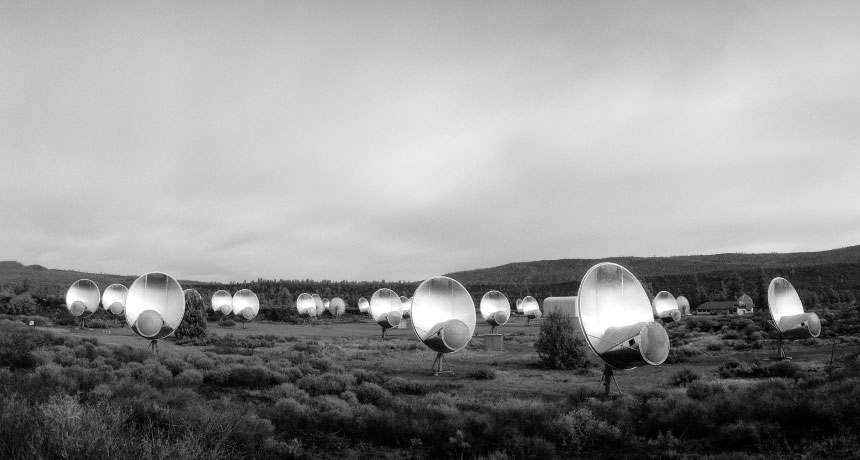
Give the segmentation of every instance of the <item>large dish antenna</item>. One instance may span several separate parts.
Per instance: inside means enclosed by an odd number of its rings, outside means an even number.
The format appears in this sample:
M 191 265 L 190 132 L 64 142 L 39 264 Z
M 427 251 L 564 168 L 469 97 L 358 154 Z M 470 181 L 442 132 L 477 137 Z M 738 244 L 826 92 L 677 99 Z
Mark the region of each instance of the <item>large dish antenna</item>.
M 417 336 L 424 344 L 438 353 L 433 365 L 433 370 L 437 375 L 444 372 L 452 372 L 442 354 L 452 353 L 460 350 L 468 344 L 474 332 L 476 321 L 475 307 L 471 295 L 458 281 L 442 276 L 438 276 L 426 280 L 420 284 L 413 295 L 412 306 L 412 325 Z M 443 362 L 449 369 L 442 372 Z
M 523 300 L 522 298 L 518 298 L 515 303 L 517 313 L 519 314 L 523 314 L 523 310 L 522 305 Z
M 538 301 L 532 296 L 527 296 L 523 298 L 521 305 L 522 312 L 527 318 L 527 325 L 530 325 L 530 321 L 533 319 L 539 319 L 542 315 Z
M 664 362 L 669 352 L 669 337 L 663 326 L 654 321 L 653 312 L 645 290 L 633 274 L 623 267 L 615 263 L 605 262 L 591 267 L 582 280 L 578 291 L 579 317 L 580 325 L 589 346 L 605 364 L 604 377 L 605 388 L 608 395 L 614 369 L 631 369 L 643 365 L 658 365 Z
M 320 317 L 325 310 L 326 309 L 322 298 L 317 294 L 312 294 L 311 298 L 312 297 L 315 303 L 315 315 L 313 316 Z
M 753 301 L 751 297 L 746 294 L 742 294 L 738 300 L 738 307 L 743 309 L 750 313 L 754 311 L 755 306 Z
M 667 291 L 660 291 L 654 298 L 651 303 L 654 316 L 655 319 L 659 319 L 666 323 L 675 322 L 680 321 L 682 316 L 677 301 L 673 295 Z
M 340 297 L 336 297 L 330 300 L 329 307 L 329 311 L 334 317 L 339 317 L 345 313 L 346 307 L 346 303 L 344 299 Z
M 126 305 L 126 320 L 133 331 L 142 337 L 151 340 L 151 346 L 157 353 L 157 340 L 168 336 L 174 332 L 181 322 L 185 311 L 185 300 L 181 286 L 172 276 L 159 272 L 150 272 L 136 279 L 129 289 Z
M 480 311 L 484 320 L 491 326 L 491 333 L 495 333 L 497 327 L 506 324 L 510 317 L 511 310 L 508 298 L 502 293 L 495 290 L 491 290 L 484 294 L 480 302 Z
M 243 330 L 245 327 L 245 322 L 251 321 L 258 314 L 260 306 L 259 299 L 255 293 L 248 289 L 240 289 L 233 297 L 233 314 L 239 319 L 243 321 Z
M 116 316 L 120 315 L 124 312 L 126 301 L 128 294 L 128 288 L 120 284 L 112 284 L 106 288 L 102 295 L 101 303 L 103 308 Z
M 406 296 L 400 296 L 400 298 L 402 305 L 403 318 L 411 318 L 411 311 L 412 299 Z
M 676 299 L 680 313 L 681 313 L 682 319 L 687 317 L 691 315 L 690 308 L 690 302 L 686 297 L 682 296 L 678 296 Z
M 768 290 L 768 303 L 773 325 L 777 328 L 779 334 L 777 359 L 790 359 L 784 354 L 783 339 L 794 339 L 814 337 L 819 337 L 821 330 L 821 323 L 817 314 L 813 312 L 804 312 L 801 300 L 795 289 L 789 281 L 778 276 L 770 282 Z
M 370 307 L 370 303 L 369 302 L 365 297 L 361 297 L 358 301 L 358 306 L 360 313 L 368 313 Z
M 397 327 L 402 320 L 402 302 L 397 294 L 392 290 L 385 288 L 381 288 L 374 293 L 370 301 L 370 313 L 373 318 L 382 328 L 382 336 L 384 339 L 386 329 Z
M 296 303 L 296 307 L 299 314 L 304 316 L 315 317 L 316 315 L 316 304 L 312 295 L 307 293 L 303 293 L 298 296 Z
M 85 319 L 91 316 L 98 310 L 101 298 L 101 294 L 97 285 L 92 281 L 88 279 L 82 279 L 74 282 L 67 291 L 66 298 L 66 305 L 68 310 L 72 315 L 81 320 L 81 326 L 83 326 Z
M 213 294 L 211 302 L 211 307 L 216 314 L 219 313 L 223 316 L 229 315 L 232 311 L 232 306 L 233 298 L 227 290 L 218 290 Z

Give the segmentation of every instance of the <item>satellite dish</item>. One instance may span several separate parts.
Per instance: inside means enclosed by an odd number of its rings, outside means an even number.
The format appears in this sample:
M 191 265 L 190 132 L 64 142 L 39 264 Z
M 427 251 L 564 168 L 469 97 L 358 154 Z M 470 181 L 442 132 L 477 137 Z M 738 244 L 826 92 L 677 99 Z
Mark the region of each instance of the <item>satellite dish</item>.
M 243 321 L 243 328 L 245 327 L 244 322 L 250 321 L 259 313 L 260 304 L 257 295 L 249 289 L 240 289 L 233 297 L 233 314 L 239 319 Z
M 325 306 L 323 301 L 321 297 L 317 294 L 312 294 L 311 298 L 312 297 L 315 303 L 315 315 L 313 316 L 320 317 L 325 310 Z
M 480 302 L 480 311 L 484 320 L 491 326 L 491 333 L 495 333 L 496 327 L 506 324 L 510 317 L 510 303 L 507 297 L 499 291 L 492 290 L 484 294 Z
M 339 317 L 345 313 L 346 308 L 346 304 L 345 300 L 340 297 L 336 297 L 330 300 L 329 307 L 329 311 L 334 317 Z
M 323 298 L 323 305 L 324 309 L 328 310 L 330 306 L 330 300 L 327 298 Z
M 742 308 L 752 313 L 755 307 L 754 303 L 752 299 L 749 295 L 742 294 L 738 300 L 738 304 L 739 308 Z
M 304 316 L 315 317 L 316 315 L 316 304 L 314 299 L 309 293 L 303 293 L 299 295 L 296 301 L 296 307 L 299 314 Z
M 214 312 L 219 313 L 223 316 L 229 315 L 232 311 L 232 306 L 233 298 L 227 290 L 218 290 L 212 295 L 211 305 Z
M 452 353 L 460 350 L 468 344 L 474 332 L 476 321 L 475 307 L 471 295 L 459 282 L 445 276 L 438 276 L 426 280 L 420 284 L 413 295 L 412 308 L 412 322 L 415 333 L 426 346 L 438 353 L 433 365 L 434 373 L 452 372 L 444 359 L 443 354 Z M 442 372 L 442 362 L 449 368 Z
M 129 289 L 126 305 L 126 320 L 132 330 L 143 338 L 150 339 L 153 350 L 157 351 L 157 340 L 168 336 L 174 332 L 181 322 L 185 311 L 185 300 L 182 289 L 177 281 L 172 277 L 166 274 L 158 272 L 150 272 L 136 279 Z
M 369 311 L 370 305 L 369 301 L 364 297 L 360 297 L 358 301 L 358 307 L 360 312 L 362 313 L 366 313 Z
M 534 297 L 530 296 L 526 296 L 522 301 L 521 305 L 522 313 L 528 318 L 527 324 L 530 324 L 531 319 L 539 319 L 542 315 L 538 301 Z
M 517 312 L 519 314 L 523 314 L 523 310 L 522 305 L 523 300 L 522 298 L 518 298 L 515 303 Z
M 85 319 L 93 315 L 98 309 L 101 298 L 101 294 L 98 287 L 93 281 L 86 279 L 82 279 L 74 282 L 67 291 L 66 298 L 66 306 L 70 313 L 81 320 L 81 325 L 83 325 Z
M 821 330 L 821 323 L 817 314 L 813 312 L 805 313 L 799 296 L 790 282 L 783 278 L 777 277 L 770 282 L 768 290 L 768 301 L 772 322 L 779 332 L 778 349 L 778 359 L 787 359 L 782 343 L 784 339 L 794 339 L 814 337 L 819 337 Z
M 608 394 L 614 369 L 631 369 L 643 365 L 658 365 L 664 362 L 669 352 L 669 338 L 665 329 L 658 323 L 654 322 L 653 312 L 645 290 L 633 274 L 623 267 L 615 263 L 605 262 L 591 267 L 581 281 L 578 293 L 578 308 L 580 325 L 589 346 L 605 364 L 604 377 L 605 390 Z
M 666 323 L 680 321 L 682 317 L 678 302 L 672 294 L 666 291 L 660 291 L 654 298 L 651 304 L 654 316 L 655 319 L 659 319 Z
M 101 303 L 103 308 L 116 316 L 120 315 L 124 312 L 126 300 L 128 293 L 128 288 L 120 284 L 112 284 L 106 288 L 102 295 Z
M 676 299 L 680 313 L 681 312 L 682 319 L 690 315 L 690 302 L 686 297 L 682 296 L 678 296 Z
M 400 296 L 400 299 L 402 304 L 403 314 L 403 318 L 410 318 L 411 316 L 411 303 L 412 305 L 411 298 L 410 298 L 406 296 Z
M 397 327 L 400 323 L 402 319 L 402 302 L 397 294 L 392 290 L 385 288 L 381 288 L 374 293 L 370 301 L 370 313 L 373 318 L 382 328 L 382 337 L 385 338 L 385 330 L 389 328 Z

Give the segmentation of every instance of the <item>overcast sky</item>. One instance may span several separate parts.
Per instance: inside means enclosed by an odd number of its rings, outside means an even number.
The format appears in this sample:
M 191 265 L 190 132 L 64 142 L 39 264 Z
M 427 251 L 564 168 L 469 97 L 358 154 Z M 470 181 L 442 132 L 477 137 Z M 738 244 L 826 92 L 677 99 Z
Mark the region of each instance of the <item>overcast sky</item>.
M 180 278 L 221 281 L 268 278 L 417 280 L 452 271 L 541 259 L 821 250 L 860 243 L 860 3 L 778 2 L 369 1 L 309 2 L 198 1 L 0 1 L 0 260 L 118 274 L 164 271 Z

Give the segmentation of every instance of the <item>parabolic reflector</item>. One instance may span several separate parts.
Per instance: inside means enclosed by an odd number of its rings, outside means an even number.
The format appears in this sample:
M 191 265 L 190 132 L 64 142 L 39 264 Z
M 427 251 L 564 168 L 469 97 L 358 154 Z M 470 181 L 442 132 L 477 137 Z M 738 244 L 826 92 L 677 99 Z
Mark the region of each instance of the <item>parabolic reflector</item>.
M 681 317 L 681 313 L 677 301 L 672 294 L 666 291 L 660 291 L 654 298 L 652 302 L 652 308 L 655 319 L 660 319 L 665 322 L 673 322 L 680 321 Z
M 325 306 L 322 298 L 317 294 L 312 294 L 311 296 L 313 299 L 315 303 L 315 316 L 320 317 L 325 310 Z
M 405 296 L 399 296 L 402 304 L 402 310 L 403 318 L 411 318 L 411 303 L 412 305 L 411 298 Z
M 821 323 L 817 314 L 813 312 L 805 313 L 799 296 L 790 282 L 783 278 L 777 277 L 770 282 L 768 290 L 768 298 L 769 310 L 775 325 L 782 335 L 788 338 L 799 338 L 818 337 L 821 331 Z
M 102 306 L 105 310 L 110 312 L 115 315 L 119 315 L 124 312 L 126 300 L 128 293 L 128 288 L 120 284 L 112 284 L 106 288 L 102 295 Z
M 521 305 L 522 312 L 527 318 L 532 319 L 536 319 L 541 317 L 542 315 L 538 301 L 534 297 L 530 296 L 527 296 L 523 298 Z
M 88 279 L 82 279 L 74 282 L 67 291 L 66 298 L 66 304 L 67 308 L 72 315 L 79 318 L 86 318 L 97 312 L 101 298 L 101 294 L 97 285 L 92 281 Z
M 368 313 L 370 307 L 370 303 L 369 302 L 365 297 L 361 297 L 358 301 L 358 307 L 360 312 L 363 313 Z
M 134 332 L 145 338 L 154 340 L 163 338 L 171 334 L 181 323 L 185 310 L 185 300 L 182 289 L 177 281 L 170 276 L 159 272 L 151 272 L 140 277 L 130 286 L 126 304 L 126 321 Z
M 620 369 L 631 369 L 644 364 L 659 365 L 665 360 L 669 352 L 669 337 L 662 325 L 655 323 L 652 308 L 645 290 L 635 276 L 622 266 L 613 263 L 605 262 L 591 267 L 582 280 L 578 294 L 579 321 L 586 340 L 593 351 L 610 367 Z
M 450 278 L 442 276 L 438 276 L 426 280 L 419 285 L 412 298 L 412 322 L 414 331 L 420 340 L 431 349 L 440 353 L 453 353 L 465 347 L 470 341 L 475 328 L 476 320 L 475 306 L 470 294 L 460 283 Z
M 494 328 L 503 325 L 509 320 L 510 314 L 510 303 L 507 297 L 502 293 L 495 290 L 491 290 L 484 294 L 480 302 L 480 309 L 483 319 Z
M 249 289 L 240 289 L 233 297 L 233 314 L 238 318 L 248 321 L 252 320 L 259 313 L 260 304 L 257 295 Z
M 395 327 L 400 324 L 402 317 L 402 302 L 397 294 L 392 290 L 385 288 L 381 288 L 374 293 L 370 301 L 370 313 L 374 320 L 384 329 Z
M 330 300 L 327 298 L 323 298 L 323 305 L 324 309 L 328 310 L 330 306 Z
M 213 311 L 214 311 L 223 315 L 229 315 L 232 311 L 232 304 L 233 298 L 228 291 L 224 290 L 218 290 L 213 294 L 211 304 Z
M 519 298 L 518 298 L 515 303 L 517 313 L 522 314 L 523 312 L 522 305 L 523 299 Z
M 686 317 L 690 315 L 690 302 L 686 297 L 682 296 L 677 296 L 676 300 L 678 304 L 678 308 L 681 313 L 682 317 Z
M 311 317 L 316 317 L 316 304 L 313 298 L 309 293 L 303 293 L 299 295 L 296 301 L 296 307 L 299 314 Z
M 338 317 L 344 314 L 346 309 L 346 303 L 344 299 L 340 297 L 336 297 L 331 300 L 329 306 L 329 311 L 333 316 Z
M 749 295 L 746 294 L 742 294 L 738 300 L 738 303 L 739 307 L 746 309 L 751 310 L 755 307 L 753 301 Z

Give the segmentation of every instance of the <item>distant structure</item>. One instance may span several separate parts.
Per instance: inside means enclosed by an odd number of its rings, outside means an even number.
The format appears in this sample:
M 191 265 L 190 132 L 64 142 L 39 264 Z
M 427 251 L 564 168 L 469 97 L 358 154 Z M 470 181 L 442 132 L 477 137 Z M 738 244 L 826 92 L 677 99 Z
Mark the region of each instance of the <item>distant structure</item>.
M 695 312 L 696 315 L 719 315 L 730 316 L 735 315 L 740 316 L 750 314 L 754 311 L 755 306 L 751 298 L 744 294 L 739 300 L 731 301 L 714 301 L 706 302 L 698 306 Z
M 577 296 L 570 296 L 566 297 L 548 297 L 543 300 L 543 312 L 545 316 L 555 312 L 563 314 L 573 319 L 579 317 L 579 313 L 577 309 Z
M 682 316 L 682 319 L 687 317 L 691 315 L 690 305 L 689 301 L 686 297 L 682 296 L 678 296 L 676 299 L 678 306 L 680 312 Z

